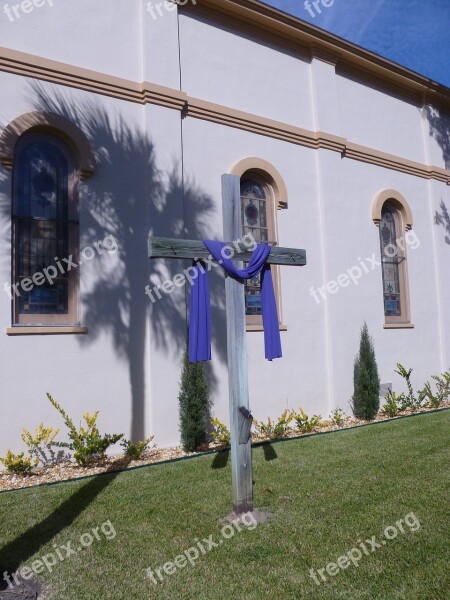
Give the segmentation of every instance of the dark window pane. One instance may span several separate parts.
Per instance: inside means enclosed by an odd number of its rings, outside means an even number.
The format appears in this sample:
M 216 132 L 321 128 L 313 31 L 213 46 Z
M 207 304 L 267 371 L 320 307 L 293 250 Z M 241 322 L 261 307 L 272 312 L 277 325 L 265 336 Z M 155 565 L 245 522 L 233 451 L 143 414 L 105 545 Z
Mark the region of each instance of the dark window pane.
M 394 209 L 386 205 L 382 211 L 382 218 L 380 224 L 380 238 L 382 261 L 384 308 L 385 316 L 401 316 L 400 279 L 400 263 L 399 252 L 397 240 L 397 236 L 395 214 Z
M 70 215 L 69 180 L 69 155 L 63 151 L 64 145 L 56 140 L 54 144 L 49 136 L 36 141 L 36 134 L 30 134 L 30 142 L 19 149 L 15 162 L 13 215 L 15 247 L 15 283 L 24 284 L 25 290 L 20 284 L 16 307 L 19 315 L 60 314 L 69 314 L 69 272 L 61 273 L 57 266 L 58 259 L 68 258 L 71 253 L 69 239 L 77 239 L 78 229 L 75 208 Z M 52 267 L 50 278 L 46 278 L 43 270 Z M 32 278 L 35 274 L 37 283 L 30 283 L 24 280 Z
M 18 186 L 15 201 L 15 216 L 59 220 L 68 220 L 68 165 L 66 157 L 56 146 L 46 142 L 32 142 L 25 147 L 20 154 L 18 162 Z
M 264 186 L 254 179 L 249 178 L 241 180 L 241 198 L 242 216 L 243 234 L 251 233 L 254 239 L 258 242 L 265 242 L 269 241 L 266 194 Z M 261 300 L 260 278 L 258 277 L 253 280 L 245 282 L 245 291 L 246 315 L 262 315 Z

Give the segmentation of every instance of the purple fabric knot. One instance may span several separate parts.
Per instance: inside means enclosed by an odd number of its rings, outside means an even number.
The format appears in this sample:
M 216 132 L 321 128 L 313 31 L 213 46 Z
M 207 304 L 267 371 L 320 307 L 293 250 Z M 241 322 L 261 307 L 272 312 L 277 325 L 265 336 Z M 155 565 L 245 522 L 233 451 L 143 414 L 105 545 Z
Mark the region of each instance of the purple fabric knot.
M 257 245 L 246 268 L 242 269 L 237 269 L 228 254 L 223 252 L 226 242 L 203 240 L 204 244 L 216 260 L 229 275 L 239 280 L 252 279 L 261 273 L 262 316 L 264 329 L 265 353 L 266 359 L 271 360 L 282 356 L 277 309 L 270 266 L 266 262 L 270 252 L 270 246 L 261 244 Z M 211 359 L 211 330 L 210 299 L 207 272 L 198 264 L 194 263 L 195 275 L 193 273 L 190 302 L 189 353 L 189 362 L 197 362 Z

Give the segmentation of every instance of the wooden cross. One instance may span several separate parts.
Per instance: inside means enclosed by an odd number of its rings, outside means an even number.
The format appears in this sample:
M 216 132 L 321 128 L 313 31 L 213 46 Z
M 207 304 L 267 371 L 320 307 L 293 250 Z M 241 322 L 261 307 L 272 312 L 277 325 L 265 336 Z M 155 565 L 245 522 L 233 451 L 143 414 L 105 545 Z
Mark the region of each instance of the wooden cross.
M 226 293 L 228 368 L 231 447 L 232 480 L 233 490 L 233 510 L 237 515 L 253 510 L 251 445 L 250 432 L 252 417 L 249 410 L 245 302 L 244 285 L 231 277 L 226 277 L 225 285 Z M 238 176 L 223 174 L 222 179 L 223 240 L 237 241 L 243 237 L 241 218 L 240 180 Z M 197 259 L 205 259 L 210 257 L 210 253 L 201 241 L 150 237 L 148 253 L 150 258 Z M 306 250 L 288 248 L 272 247 L 267 262 L 278 265 L 302 266 L 306 264 Z M 243 268 L 242 261 L 249 261 L 252 252 L 240 246 L 240 250 L 236 249 L 234 256 L 235 263 L 238 269 Z

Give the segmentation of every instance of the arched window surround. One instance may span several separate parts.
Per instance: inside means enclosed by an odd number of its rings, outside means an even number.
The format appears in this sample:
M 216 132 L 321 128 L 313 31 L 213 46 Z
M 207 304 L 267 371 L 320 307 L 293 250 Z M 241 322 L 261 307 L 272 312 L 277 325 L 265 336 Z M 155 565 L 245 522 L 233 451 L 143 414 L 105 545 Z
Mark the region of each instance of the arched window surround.
M 385 322 L 384 328 L 413 327 L 411 320 L 408 273 L 406 247 L 405 232 L 411 230 L 413 225 L 413 219 L 412 212 L 405 198 L 397 190 L 387 189 L 377 194 L 372 205 L 372 219 L 379 229 L 379 240 L 382 265 L 381 267 L 382 275 L 383 303 Z
M 96 163 L 91 143 L 81 129 L 74 123 L 67 118 L 59 114 L 41 111 L 36 111 L 23 114 L 14 119 L 5 127 L 0 135 L 0 164 L 7 169 L 12 171 L 12 186 L 15 186 L 14 177 L 15 158 L 22 139 L 29 134 L 52 135 L 56 143 L 65 144 L 72 154 L 69 181 L 69 195 L 78 203 L 78 192 L 77 185 L 79 180 L 86 180 L 94 174 Z M 73 308 L 71 322 L 77 323 L 71 325 L 61 324 L 57 322 L 50 323 L 20 325 L 15 317 L 16 313 L 15 301 L 12 299 L 12 327 L 7 327 L 5 332 L 9 335 L 48 334 L 78 334 L 87 332 L 87 328 L 80 326 L 77 322 L 78 316 L 78 281 L 75 277 L 70 284 L 70 294 L 77 302 L 72 304 Z M 14 252 L 15 244 L 13 224 L 12 231 L 12 285 L 15 277 Z M 78 251 L 79 241 L 78 236 L 70 245 L 74 255 Z M 13 287 L 10 292 L 14 294 Z
M 372 219 L 377 226 L 379 226 L 381 219 L 381 215 L 383 207 L 386 201 L 392 202 L 398 209 L 401 213 L 403 222 L 403 227 L 405 231 L 411 230 L 413 226 L 413 219 L 412 212 L 407 201 L 401 193 L 393 189 L 388 189 L 380 192 L 376 195 L 372 204 L 372 214 L 371 212 Z
M 71 149 L 63 140 L 51 134 L 33 130 L 22 135 L 15 146 L 13 174 L 12 217 L 12 318 L 13 326 L 29 327 L 40 326 L 79 326 L 78 301 L 79 276 L 77 270 L 64 268 L 66 258 L 77 262 L 79 245 L 78 174 L 75 158 Z
M 286 186 L 279 172 L 271 163 L 259 158 L 252 157 L 241 160 L 231 168 L 230 173 L 239 176 L 241 180 L 241 190 L 243 182 L 251 180 L 260 185 L 266 198 L 267 222 L 267 241 L 278 244 L 277 210 L 287 208 L 288 198 Z M 282 323 L 282 307 L 280 274 L 278 266 L 273 266 L 272 270 L 280 325 L 280 329 L 287 329 Z M 260 315 L 246 313 L 247 331 L 257 331 L 262 330 L 262 319 Z M 246 284 L 246 311 L 250 310 L 248 303 L 251 290 L 251 283 Z M 245 224 L 245 217 L 243 212 L 243 233 Z
M 95 158 L 90 142 L 78 126 L 65 117 L 54 113 L 36 111 L 21 115 L 7 125 L 0 136 L 0 163 L 8 169 L 12 169 L 14 164 L 14 157 L 16 145 L 24 134 L 38 131 L 55 135 L 65 142 L 74 153 L 81 180 L 91 177 L 95 170 Z
M 255 157 L 250 157 L 241 160 L 234 164 L 230 170 L 230 174 L 236 175 L 242 177 L 246 172 L 251 171 L 260 175 L 271 187 L 274 195 L 274 199 L 277 209 L 287 208 L 288 204 L 288 194 L 286 186 L 282 177 L 278 170 L 269 162 L 263 159 Z

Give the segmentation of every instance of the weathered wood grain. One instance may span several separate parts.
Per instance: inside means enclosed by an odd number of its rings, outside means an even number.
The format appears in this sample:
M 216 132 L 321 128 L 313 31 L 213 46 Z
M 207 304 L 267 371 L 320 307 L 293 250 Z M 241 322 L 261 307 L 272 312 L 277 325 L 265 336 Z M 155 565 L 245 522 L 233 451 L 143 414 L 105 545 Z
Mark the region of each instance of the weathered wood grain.
M 239 407 L 249 408 L 249 399 L 247 361 L 246 326 L 244 286 L 233 278 L 227 277 L 225 281 L 227 316 L 227 343 L 229 386 L 229 401 L 231 444 L 231 458 L 233 497 L 233 509 L 236 514 L 241 514 L 253 510 L 252 471 L 251 440 L 240 444 L 240 419 Z M 224 239 L 237 239 L 242 231 L 240 203 L 240 177 L 224 173 L 222 177 L 222 203 Z M 237 262 L 237 268 L 243 268 L 242 262 Z
M 153 258 L 206 259 L 211 255 L 202 242 L 198 240 L 189 240 L 153 237 L 149 237 L 148 244 L 148 254 L 149 258 Z M 267 262 L 273 264 L 295 266 L 302 266 L 306 265 L 306 251 L 302 249 L 288 248 L 278 247 L 272 246 Z M 237 241 L 228 243 L 230 250 L 229 254 L 231 255 L 231 249 L 234 253 L 233 260 L 249 261 L 252 252 L 247 245 L 242 241 Z M 234 239 L 238 240 L 241 235 L 236 235 Z

